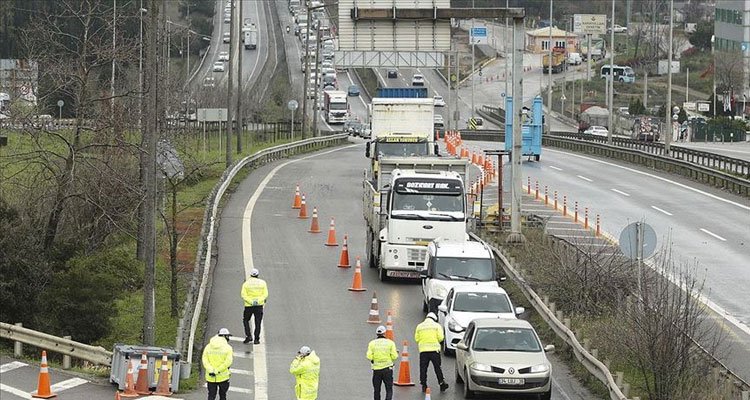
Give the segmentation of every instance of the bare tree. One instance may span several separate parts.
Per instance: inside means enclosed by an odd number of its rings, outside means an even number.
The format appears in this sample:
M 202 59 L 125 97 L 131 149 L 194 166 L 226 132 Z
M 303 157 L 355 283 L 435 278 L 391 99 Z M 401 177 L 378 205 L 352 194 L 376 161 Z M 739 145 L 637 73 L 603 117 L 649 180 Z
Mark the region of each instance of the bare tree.
M 717 52 L 715 59 L 715 72 L 717 80 L 717 91 L 725 91 L 730 92 L 739 91 L 742 87 L 743 81 L 744 61 L 741 53 L 737 52 Z

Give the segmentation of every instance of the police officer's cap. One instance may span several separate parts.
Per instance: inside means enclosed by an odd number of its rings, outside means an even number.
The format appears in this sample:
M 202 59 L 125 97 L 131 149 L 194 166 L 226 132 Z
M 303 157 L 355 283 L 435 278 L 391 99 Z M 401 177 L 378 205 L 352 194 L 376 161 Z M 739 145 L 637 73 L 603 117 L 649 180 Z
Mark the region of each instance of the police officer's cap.
M 259 271 L 256 269 L 252 269 L 250 273 L 251 277 L 255 277 L 259 276 Z
M 221 336 L 231 336 L 230 331 L 226 328 L 222 328 L 218 331 L 218 335 Z
M 436 322 L 438 321 L 438 318 L 435 313 L 431 312 L 429 313 L 428 313 L 426 317 L 431 319 Z
M 306 346 L 303 346 L 299 349 L 298 354 L 305 356 L 308 356 L 311 352 L 312 351 L 310 347 Z
M 382 325 L 381 325 L 376 328 L 376 334 L 381 335 L 385 334 L 386 331 L 386 327 Z

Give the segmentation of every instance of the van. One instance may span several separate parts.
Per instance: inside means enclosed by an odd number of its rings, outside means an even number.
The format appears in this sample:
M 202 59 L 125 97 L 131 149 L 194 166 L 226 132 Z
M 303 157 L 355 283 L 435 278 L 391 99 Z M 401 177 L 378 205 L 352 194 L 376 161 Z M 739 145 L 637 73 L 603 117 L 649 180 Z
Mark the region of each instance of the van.
M 581 64 L 583 60 L 581 54 L 577 52 L 572 52 L 568 54 L 567 64 L 572 65 L 579 65 Z

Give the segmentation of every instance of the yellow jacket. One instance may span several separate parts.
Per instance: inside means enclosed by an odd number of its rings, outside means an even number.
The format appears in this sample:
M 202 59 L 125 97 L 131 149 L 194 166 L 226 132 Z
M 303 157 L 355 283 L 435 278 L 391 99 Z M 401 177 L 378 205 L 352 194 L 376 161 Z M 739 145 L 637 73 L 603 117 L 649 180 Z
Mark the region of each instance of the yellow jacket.
M 366 355 L 367 359 L 371 361 L 371 366 L 373 370 L 380 370 L 394 366 L 394 361 L 398 358 L 398 354 L 395 343 L 391 340 L 387 338 L 378 338 L 369 342 Z
M 262 279 L 255 277 L 250 277 L 247 281 L 243 283 L 241 291 L 241 297 L 243 298 L 245 307 L 253 306 L 264 305 L 268 296 L 268 291 L 266 282 Z
M 430 318 L 427 318 L 416 327 L 414 339 L 418 345 L 419 352 L 440 351 L 440 344 L 444 339 L 443 329 L 439 324 Z
M 215 383 L 222 382 L 229 380 L 231 375 L 229 369 L 233 361 L 233 350 L 225 338 L 217 335 L 210 339 L 208 345 L 204 348 L 202 356 L 202 364 L 205 371 L 205 377 L 206 381 Z M 214 373 L 214 376 L 209 375 Z
M 320 370 L 320 359 L 313 350 L 309 355 L 305 357 L 297 356 L 292 362 L 290 366 L 290 373 L 295 376 L 296 381 L 295 390 L 295 395 L 298 400 L 316 400 L 318 393 L 319 376 Z

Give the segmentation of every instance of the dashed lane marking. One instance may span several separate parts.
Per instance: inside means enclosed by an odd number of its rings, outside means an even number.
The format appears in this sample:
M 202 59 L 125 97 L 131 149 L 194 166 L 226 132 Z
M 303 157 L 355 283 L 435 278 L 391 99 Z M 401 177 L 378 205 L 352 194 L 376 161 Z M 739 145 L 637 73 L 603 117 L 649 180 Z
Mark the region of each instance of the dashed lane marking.
M 614 188 L 610 189 L 610 190 L 614 192 L 622 195 L 628 197 L 630 197 L 630 194 L 627 193 Z
M 666 215 L 670 216 L 674 215 L 673 214 L 667 211 L 656 206 L 651 205 L 653 206 L 650 207 Z
M 593 180 L 591 179 L 581 175 L 577 175 L 577 177 L 585 181 L 589 182 L 593 182 Z
M 15 361 L 1 365 L 0 366 L 0 373 L 4 373 L 20 368 L 27 366 L 27 365 L 29 365 L 19 361 Z
M 560 168 L 555 166 L 549 166 L 550 169 L 553 169 L 558 171 L 562 171 L 564 170 Z
M 702 228 L 700 228 L 701 231 L 713 237 L 722 241 L 725 241 L 728 240 L 706 229 Z

